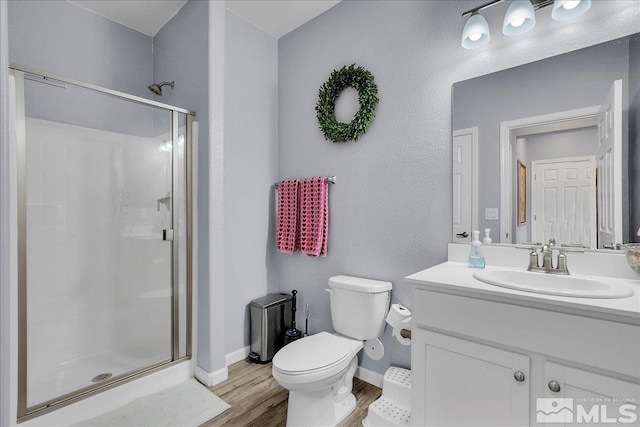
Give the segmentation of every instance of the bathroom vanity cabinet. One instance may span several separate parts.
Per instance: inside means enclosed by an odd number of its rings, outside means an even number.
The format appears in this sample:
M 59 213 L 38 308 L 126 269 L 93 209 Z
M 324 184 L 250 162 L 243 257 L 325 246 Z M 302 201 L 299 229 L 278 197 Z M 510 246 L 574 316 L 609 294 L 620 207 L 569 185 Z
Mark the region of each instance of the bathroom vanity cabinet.
M 527 293 L 477 284 L 464 264 L 446 263 L 406 278 L 414 285 L 412 348 L 412 424 L 418 426 L 436 426 L 459 425 L 514 426 L 563 425 L 556 420 L 564 415 L 585 420 L 604 422 L 615 420 L 640 425 L 640 318 L 637 313 L 640 309 L 638 293 L 617 310 L 612 299 L 599 308 L 594 300 L 588 301 L 589 307 L 579 298 L 562 298 Z

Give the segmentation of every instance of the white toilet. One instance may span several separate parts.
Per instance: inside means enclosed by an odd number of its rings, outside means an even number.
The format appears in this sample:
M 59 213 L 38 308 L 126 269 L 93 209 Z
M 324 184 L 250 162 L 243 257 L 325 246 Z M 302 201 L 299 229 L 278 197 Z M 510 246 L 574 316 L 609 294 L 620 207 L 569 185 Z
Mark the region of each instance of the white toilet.
M 351 413 L 356 405 L 355 396 L 351 393 L 354 374 L 358 365 L 357 354 L 363 347 L 363 341 L 376 338 L 382 335 L 385 327 L 385 320 L 389 307 L 392 283 L 349 276 L 336 276 L 329 279 L 329 287 L 331 314 L 335 334 L 323 332 L 295 341 L 281 349 L 273 358 L 272 374 L 281 386 L 289 390 L 287 426 L 334 426 Z

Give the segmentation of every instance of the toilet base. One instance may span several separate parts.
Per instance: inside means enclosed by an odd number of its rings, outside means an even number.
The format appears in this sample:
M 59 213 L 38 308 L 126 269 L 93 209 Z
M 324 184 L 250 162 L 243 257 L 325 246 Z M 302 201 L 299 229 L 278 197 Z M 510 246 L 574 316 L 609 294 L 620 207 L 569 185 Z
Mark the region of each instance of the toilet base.
M 348 397 L 341 402 L 334 404 L 334 406 L 336 417 L 336 425 L 348 416 L 353 412 L 356 406 L 356 400 L 355 396 L 351 393 Z
M 351 393 L 344 399 L 339 402 L 335 402 L 335 397 L 333 393 L 320 392 L 312 393 L 289 391 L 289 397 L 287 419 L 287 427 L 306 426 L 324 426 L 322 427 L 334 426 L 340 422 L 353 412 L 356 406 L 356 397 Z
M 319 390 L 312 390 L 298 389 L 289 391 L 287 419 L 287 427 L 304 426 L 321 426 L 325 427 L 334 426 L 352 413 L 356 406 L 356 399 L 352 392 L 353 378 L 357 365 L 357 356 L 354 356 L 348 367 L 333 385 Z

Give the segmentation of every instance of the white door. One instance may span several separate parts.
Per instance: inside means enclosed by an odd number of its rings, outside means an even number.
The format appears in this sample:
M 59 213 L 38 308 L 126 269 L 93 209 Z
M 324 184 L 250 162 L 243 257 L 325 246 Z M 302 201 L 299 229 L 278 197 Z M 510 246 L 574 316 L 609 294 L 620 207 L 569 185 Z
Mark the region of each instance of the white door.
M 573 425 L 638 425 L 640 410 L 640 385 L 580 369 L 551 362 L 544 361 L 544 393 L 535 400 L 536 421 L 541 425 L 551 426 Z
M 622 155 L 621 151 L 622 139 L 622 81 L 616 79 L 600 108 L 598 127 L 598 152 L 597 156 L 598 178 L 598 248 L 604 248 L 617 243 L 622 243 Z
M 530 387 L 529 368 L 529 357 L 527 356 L 421 329 L 415 327 L 412 346 L 420 346 L 412 351 L 413 365 L 412 370 L 417 377 L 426 378 L 424 389 L 412 390 L 412 425 L 429 426 L 523 426 L 529 424 Z
M 574 158 L 545 160 L 532 162 L 532 241 L 537 242 L 546 242 L 553 237 L 559 244 L 563 243 L 583 246 L 589 248 L 596 249 L 596 191 L 595 160 L 594 156 Z
M 472 231 L 477 228 L 477 154 L 478 132 L 477 128 L 462 129 L 453 132 L 453 213 L 452 243 L 471 242 Z

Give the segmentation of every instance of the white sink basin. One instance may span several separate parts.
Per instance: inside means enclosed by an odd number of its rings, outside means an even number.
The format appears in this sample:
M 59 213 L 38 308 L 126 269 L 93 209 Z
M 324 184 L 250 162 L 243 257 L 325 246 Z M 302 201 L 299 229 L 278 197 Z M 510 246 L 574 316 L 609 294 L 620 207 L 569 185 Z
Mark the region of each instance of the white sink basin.
M 476 279 L 489 284 L 521 291 L 569 297 L 592 298 L 625 298 L 634 295 L 633 290 L 625 285 L 606 283 L 600 280 L 581 277 L 549 274 L 517 270 L 478 270 L 472 275 Z

